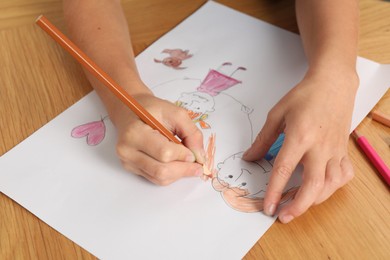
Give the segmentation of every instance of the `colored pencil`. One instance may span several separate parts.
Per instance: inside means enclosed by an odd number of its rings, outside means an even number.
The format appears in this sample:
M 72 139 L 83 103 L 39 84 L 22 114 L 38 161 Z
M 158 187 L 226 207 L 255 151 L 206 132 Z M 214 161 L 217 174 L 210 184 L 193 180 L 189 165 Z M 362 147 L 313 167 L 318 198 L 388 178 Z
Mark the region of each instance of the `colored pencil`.
M 284 133 L 283 133 L 279 135 L 277 139 L 274 143 L 270 148 L 266 155 L 265 154 L 264 159 L 268 160 L 269 161 L 275 158 L 279 152 L 281 148 L 284 141 L 285 135 Z
M 354 137 L 355 137 L 358 144 L 363 151 L 372 163 L 382 176 L 388 185 L 390 186 L 390 170 L 374 149 L 370 144 L 367 139 L 354 129 L 353 133 Z
M 382 124 L 387 126 L 390 127 L 390 116 L 383 113 L 377 110 L 375 110 L 371 112 L 372 119 L 378 122 L 382 123 Z
M 95 63 L 80 49 L 57 28 L 45 17 L 42 15 L 37 18 L 36 23 L 70 54 L 84 67 L 100 81 L 114 94 L 138 116 L 141 120 L 154 129 L 157 130 L 171 141 L 181 144 L 180 140 L 177 138 L 144 108 L 117 83 Z
M 116 96 L 140 118 L 141 120 L 154 129 L 159 131 L 163 135 L 171 141 L 178 144 L 182 144 L 180 140 L 175 136 L 166 128 L 144 108 L 142 106 L 106 73 L 95 63 L 80 49 L 67 37 L 43 15 L 42 15 L 37 18 L 36 23 L 50 36 L 68 52 L 84 67 L 101 82 Z M 203 164 L 204 175 L 209 175 L 211 174 L 208 168 Z

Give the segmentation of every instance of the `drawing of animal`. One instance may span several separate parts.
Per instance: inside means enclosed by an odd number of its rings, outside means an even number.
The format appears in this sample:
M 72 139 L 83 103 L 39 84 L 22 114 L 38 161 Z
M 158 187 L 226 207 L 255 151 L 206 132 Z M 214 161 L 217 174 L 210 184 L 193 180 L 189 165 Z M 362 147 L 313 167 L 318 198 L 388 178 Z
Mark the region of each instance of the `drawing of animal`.
M 180 66 L 182 63 L 182 61 L 188 59 L 192 57 L 192 55 L 191 53 L 190 55 L 188 50 L 174 49 L 165 49 L 161 52 L 169 54 L 169 57 L 164 58 L 163 60 L 155 59 L 153 60 L 157 63 L 161 63 L 165 65 L 174 69 L 184 69 L 187 67 L 180 67 Z

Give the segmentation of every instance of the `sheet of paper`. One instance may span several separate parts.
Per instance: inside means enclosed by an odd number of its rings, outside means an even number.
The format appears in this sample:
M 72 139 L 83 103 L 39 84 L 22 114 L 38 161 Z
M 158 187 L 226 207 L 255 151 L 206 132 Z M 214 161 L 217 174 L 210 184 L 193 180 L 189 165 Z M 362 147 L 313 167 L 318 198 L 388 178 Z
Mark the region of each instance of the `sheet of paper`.
M 245 207 L 241 207 L 240 201 L 218 185 L 224 182 L 204 182 L 196 178 L 183 179 L 167 187 L 156 186 L 141 178 L 123 170 L 115 152 L 116 134 L 105 110 L 95 92 L 92 92 L 6 154 L 0 158 L 0 190 L 57 230 L 99 258 L 106 259 L 241 259 L 275 220 L 259 212 L 247 213 Z M 216 134 L 215 167 L 221 180 L 230 185 L 231 190 L 238 192 L 248 192 L 244 199 L 260 204 L 273 161 L 262 161 L 248 165 L 239 160 L 241 152 L 248 147 L 264 122 L 268 110 L 303 77 L 307 66 L 299 36 L 212 2 L 208 3 L 137 57 L 137 61 L 143 80 L 159 96 L 191 109 L 194 120 L 203 132 L 206 144 L 211 134 Z M 390 84 L 390 68 L 359 57 L 358 67 L 361 83 L 356 102 L 352 128 L 356 127 L 385 92 Z M 299 177 L 288 183 L 291 190 L 299 184 Z M 81 136 L 88 133 L 90 139 Z

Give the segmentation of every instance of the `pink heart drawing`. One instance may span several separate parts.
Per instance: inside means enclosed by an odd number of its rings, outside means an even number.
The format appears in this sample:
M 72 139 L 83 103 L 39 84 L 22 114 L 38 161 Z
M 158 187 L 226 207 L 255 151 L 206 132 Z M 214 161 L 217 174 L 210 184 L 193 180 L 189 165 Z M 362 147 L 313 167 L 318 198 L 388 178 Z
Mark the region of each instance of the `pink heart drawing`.
M 86 136 L 87 144 L 91 146 L 93 146 L 97 145 L 103 140 L 105 136 L 106 128 L 104 123 L 103 120 L 91 122 L 86 124 L 80 125 L 74 128 L 71 132 L 71 136 L 75 138 L 81 138 Z

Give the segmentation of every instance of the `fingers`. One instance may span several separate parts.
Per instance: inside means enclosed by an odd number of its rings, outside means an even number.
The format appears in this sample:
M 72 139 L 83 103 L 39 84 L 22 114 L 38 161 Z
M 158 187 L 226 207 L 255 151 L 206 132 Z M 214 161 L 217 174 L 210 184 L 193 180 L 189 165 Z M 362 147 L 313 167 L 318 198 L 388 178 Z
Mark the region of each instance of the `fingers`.
M 161 121 L 171 131 L 182 139 L 183 144 L 177 144 L 170 141 L 157 131 L 152 129 L 141 121 L 137 119 L 131 121 L 127 124 L 120 125 L 117 147 L 117 153 L 125 169 L 143 177 L 158 185 L 167 185 L 183 177 L 190 176 L 203 176 L 203 170 L 202 165 L 198 163 L 204 161 L 203 137 L 201 133 L 189 117 L 185 110 L 178 108 L 167 102 L 160 102 L 163 113 L 158 114 Z
M 187 161 L 190 153 L 196 158 L 193 161 L 203 164 L 205 160 L 205 153 L 203 145 L 203 136 L 201 132 L 197 127 L 188 114 L 187 110 L 179 107 L 168 101 L 157 98 L 152 95 L 144 95 L 142 94 L 135 97 L 138 101 L 168 129 L 175 135 L 179 137 L 184 145 L 178 146 L 171 145 L 167 148 L 168 140 L 157 140 L 157 141 L 164 142 L 154 151 L 156 143 L 150 142 L 146 139 L 151 135 L 146 135 L 144 131 L 147 131 L 148 127 L 137 118 L 132 123 L 127 125 L 125 130 L 122 135 L 125 133 L 127 137 L 123 138 L 132 146 L 135 146 L 139 149 L 149 154 L 154 158 L 163 162 L 171 161 L 174 158 L 181 161 Z M 143 141 L 136 141 L 129 139 L 138 137 L 134 135 L 145 137 Z M 134 129 L 142 129 L 135 134 Z M 172 154 L 172 150 L 177 149 L 177 151 Z M 151 145 L 146 146 L 146 142 Z M 152 138 L 155 142 L 156 138 Z
M 303 178 L 303 182 L 297 193 L 291 203 L 282 208 L 279 214 L 279 220 L 283 223 L 287 223 L 306 212 L 309 207 L 313 205 L 316 200 L 323 189 L 325 180 L 325 175 L 323 174 L 325 167 L 324 160 L 318 156 L 315 158 L 313 154 L 313 158 L 308 159 L 308 163 L 304 164 Z
M 149 133 L 144 135 L 144 138 L 143 138 L 137 142 L 133 142 L 133 147 L 138 150 L 139 150 L 160 162 L 165 163 L 176 161 L 191 162 L 195 162 L 195 156 L 193 152 L 183 145 L 172 142 L 163 136 L 158 132 L 153 130 Z
M 271 111 L 268 116 L 266 121 L 262 129 L 257 136 L 251 147 L 244 153 L 243 158 L 244 160 L 251 161 L 258 160 L 264 157 L 272 145 L 278 137 L 280 133 L 281 125 L 281 117 L 277 115 L 275 111 Z
M 203 137 L 202 133 L 199 129 L 193 122 L 189 116 L 186 110 L 180 108 L 174 116 L 174 118 L 171 122 L 171 125 L 175 132 L 181 139 L 185 147 L 192 151 L 195 157 L 196 162 L 203 164 L 205 163 L 205 152 L 203 144 Z
M 117 145 L 117 153 L 125 169 L 136 174 L 144 177 L 154 183 L 160 185 L 167 185 L 183 177 L 190 176 L 201 176 L 204 172 L 201 164 L 195 162 L 195 156 L 190 150 L 183 145 L 174 143 L 170 141 L 158 132 L 140 124 L 140 127 L 134 127 L 128 130 L 125 134 L 121 135 Z
M 279 214 L 279 220 L 283 223 L 287 223 L 306 212 L 311 205 L 316 205 L 321 203 L 327 199 L 338 189 L 343 186 L 353 178 L 353 167 L 348 157 L 344 156 L 341 160 L 337 157 L 332 157 L 325 165 L 320 162 L 327 161 L 325 160 L 311 158 L 304 166 L 303 179 L 303 183 L 292 202 L 284 207 Z
M 268 215 L 272 215 L 274 214 L 279 203 L 284 189 L 290 178 L 293 172 L 304 154 L 305 149 L 301 146 L 297 145 L 297 143 L 286 134 L 286 137 L 283 145 L 278 155 L 275 160 L 269 183 L 267 189 L 264 201 L 264 213 Z
M 314 142 L 314 135 L 309 135 L 301 136 L 293 133 L 299 133 L 296 128 L 286 129 L 286 132 L 284 143 L 275 161 L 266 193 L 264 201 L 264 213 L 273 216 L 281 200 L 283 192 L 295 169 L 299 163 L 303 163 L 304 167 L 303 178 L 303 182 L 294 199 L 279 212 L 279 220 L 283 223 L 287 223 L 306 212 L 310 206 L 321 203 L 327 199 L 338 189 L 347 183 L 353 176 L 353 171 L 352 166 L 347 156 L 333 156 L 334 149 L 317 148 Z M 256 160 L 262 158 L 267 152 L 280 134 L 278 130 L 282 129 L 280 121 L 274 111 L 270 113 L 264 126 L 253 144 L 246 152 L 243 159 L 248 160 Z M 339 148 L 336 149 L 340 152 Z
M 125 169 L 145 178 L 153 183 L 158 185 L 165 186 L 170 184 L 184 177 L 190 177 L 195 176 L 199 177 L 203 175 L 203 170 L 201 165 L 196 163 L 191 163 L 185 162 L 175 161 L 168 163 L 163 163 L 156 160 L 139 151 L 135 151 L 137 152 L 132 153 L 132 157 L 126 162 L 122 161 L 123 166 Z
M 348 157 L 343 157 L 340 162 L 336 158 L 332 158 L 328 163 L 326 168 L 326 172 L 325 181 L 324 187 L 315 202 L 315 204 L 319 204 L 323 202 L 329 198 L 335 191 L 343 186 L 347 183 L 353 178 L 354 174 L 353 167 Z

